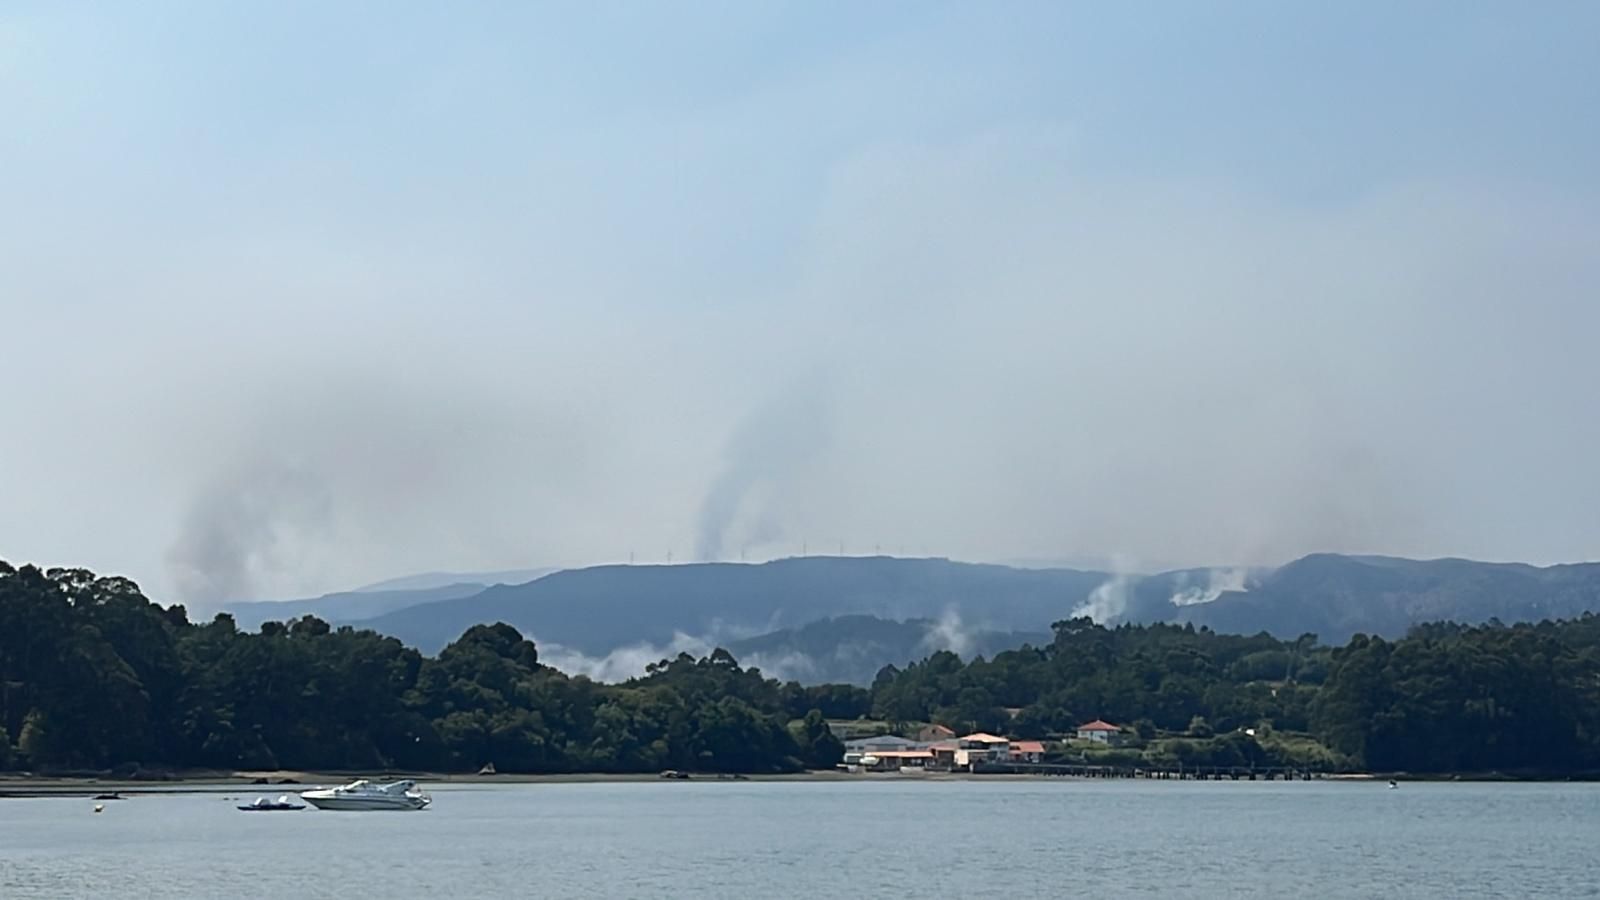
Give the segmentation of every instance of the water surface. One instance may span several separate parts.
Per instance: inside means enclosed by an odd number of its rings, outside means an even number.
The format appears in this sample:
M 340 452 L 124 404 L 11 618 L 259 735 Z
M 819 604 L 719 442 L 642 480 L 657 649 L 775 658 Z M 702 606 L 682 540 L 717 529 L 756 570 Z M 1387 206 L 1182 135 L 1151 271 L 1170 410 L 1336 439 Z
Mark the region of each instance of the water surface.
M 435 807 L 421 813 L 241 813 L 233 808 L 255 794 L 142 796 L 108 804 L 101 815 L 83 798 L 0 799 L 0 897 L 298 898 L 371 896 L 392 900 L 427 897 L 924 897 L 967 893 L 1040 897 L 1082 892 L 1102 897 L 1571 897 L 1600 895 L 1600 785 L 1406 784 L 1392 792 L 1380 783 L 1048 781 L 623 783 L 467 786 L 434 789 Z

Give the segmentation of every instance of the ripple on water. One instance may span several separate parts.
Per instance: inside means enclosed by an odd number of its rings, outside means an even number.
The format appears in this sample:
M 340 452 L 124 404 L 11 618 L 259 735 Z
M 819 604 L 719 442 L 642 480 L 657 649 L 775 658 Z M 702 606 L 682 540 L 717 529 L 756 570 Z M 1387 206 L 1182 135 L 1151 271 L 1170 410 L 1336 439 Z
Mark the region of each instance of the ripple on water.
M 97 816 L 83 799 L 0 800 L 0 895 L 7 899 L 72 897 L 253 898 L 377 896 L 389 900 L 428 897 L 917 897 L 963 893 L 1051 896 L 1083 892 L 1105 897 L 1567 897 L 1593 894 L 1589 863 L 1600 840 L 1600 787 L 1586 785 L 1408 784 L 1400 791 L 1359 783 L 1084 782 L 1052 779 L 1035 782 L 782 782 L 507 785 L 490 789 L 437 789 L 435 807 L 422 813 L 240 813 L 220 795 L 147 796 L 109 805 Z

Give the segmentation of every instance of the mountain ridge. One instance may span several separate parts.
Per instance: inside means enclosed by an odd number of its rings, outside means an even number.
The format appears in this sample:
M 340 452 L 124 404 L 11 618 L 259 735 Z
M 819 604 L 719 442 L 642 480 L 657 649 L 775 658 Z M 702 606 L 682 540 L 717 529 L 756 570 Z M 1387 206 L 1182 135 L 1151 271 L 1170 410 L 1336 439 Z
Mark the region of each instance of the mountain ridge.
M 362 593 L 404 590 L 423 590 L 465 583 L 476 584 L 486 587 L 499 584 L 519 584 L 534 580 L 557 571 L 560 567 L 535 567 L 533 568 L 470 572 L 430 571 L 384 580 L 353 589 L 353 593 Z
M 313 598 L 277 601 L 255 601 L 226 604 L 220 610 L 232 616 L 238 627 L 253 631 L 266 621 L 285 621 L 307 615 L 313 615 L 332 624 L 346 624 L 371 618 L 399 609 L 430 602 L 446 602 L 467 597 L 482 591 L 487 585 L 471 583 L 457 583 L 432 588 L 393 590 L 357 590 L 336 592 Z
M 629 642 L 669 643 L 675 634 L 729 631 L 740 637 L 797 626 L 833 615 L 868 614 L 890 619 L 937 618 L 954 605 L 983 613 L 965 617 L 977 627 L 1004 629 L 1052 621 L 1072 598 L 1084 596 L 1105 579 L 1103 573 L 1068 570 L 1024 570 L 989 564 L 956 562 L 940 558 L 906 559 L 891 557 L 802 557 L 758 563 L 701 563 L 666 566 L 615 565 L 561 571 L 524 585 L 494 587 L 465 600 L 436 602 L 402 609 L 360 623 L 424 647 L 438 647 L 460 633 L 455 624 L 502 620 L 538 637 L 593 655 Z
M 896 623 L 898 637 L 879 643 L 884 663 L 902 664 L 918 622 L 951 620 L 970 633 L 1043 635 L 1054 621 L 1085 614 L 1108 624 L 1170 622 L 1247 635 L 1265 631 L 1288 640 L 1309 632 L 1336 644 L 1361 631 L 1395 639 L 1422 622 L 1448 620 L 1470 624 L 1574 617 L 1600 608 L 1600 563 L 1531 564 L 1316 553 L 1277 567 L 1182 569 L 1145 576 L 1063 568 L 1031 569 L 937 558 L 857 557 L 796 557 L 760 563 L 699 563 L 672 565 L 610 565 L 554 572 L 532 581 L 439 597 L 418 592 L 369 617 L 337 619 L 337 623 L 371 628 L 433 653 L 475 624 L 503 621 L 541 642 L 600 658 L 620 648 L 670 648 L 684 643 L 727 646 L 770 655 L 790 641 L 791 657 L 843 658 L 871 640 L 849 640 L 837 623 L 802 635 L 807 626 L 855 616 Z M 816 635 L 834 635 L 832 648 L 817 643 Z M 287 616 L 293 608 L 265 604 Z

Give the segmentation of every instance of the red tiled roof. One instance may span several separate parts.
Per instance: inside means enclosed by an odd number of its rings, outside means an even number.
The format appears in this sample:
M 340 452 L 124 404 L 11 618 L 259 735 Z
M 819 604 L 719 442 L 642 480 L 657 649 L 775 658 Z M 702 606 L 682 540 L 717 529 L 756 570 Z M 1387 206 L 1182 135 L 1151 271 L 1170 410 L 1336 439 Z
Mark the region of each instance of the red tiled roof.
M 1078 731 L 1103 732 L 1116 732 L 1121 730 L 1118 727 L 1102 720 L 1095 720 L 1095 721 L 1078 726 Z
M 1007 743 L 1008 739 L 990 734 L 981 732 L 963 736 L 959 740 L 985 743 Z
M 1042 742 L 1036 741 L 1017 741 L 1010 744 L 1010 752 L 1014 754 L 1020 754 L 1035 753 L 1042 754 L 1044 751 L 1044 746 Z

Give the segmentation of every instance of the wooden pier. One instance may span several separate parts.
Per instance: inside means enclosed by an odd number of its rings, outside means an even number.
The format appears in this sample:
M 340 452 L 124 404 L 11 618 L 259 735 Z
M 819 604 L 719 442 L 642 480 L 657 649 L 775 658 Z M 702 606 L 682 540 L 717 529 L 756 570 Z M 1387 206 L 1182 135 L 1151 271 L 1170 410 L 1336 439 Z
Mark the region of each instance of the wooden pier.
M 1286 767 L 1210 766 L 1139 767 L 1087 764 L 1057 764 L 1047 763 L 991 762 L 976 764 L 971 768 L 972 774 L 1021 774 L 1086 778 L 1219 781 L 1226 780 L 1238 781 L 1313 780 L 1323 774 L 1311 769 Z

